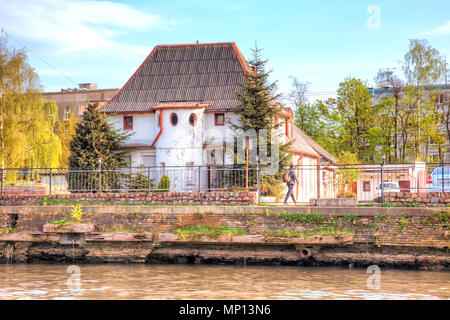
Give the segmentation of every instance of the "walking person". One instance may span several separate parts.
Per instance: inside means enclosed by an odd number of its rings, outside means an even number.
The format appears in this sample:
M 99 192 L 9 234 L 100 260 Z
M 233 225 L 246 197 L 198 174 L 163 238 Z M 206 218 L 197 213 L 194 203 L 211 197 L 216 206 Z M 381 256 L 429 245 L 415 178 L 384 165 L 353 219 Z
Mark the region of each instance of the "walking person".
M 289 171 L 283 174 L 283 181 L 286 182 L 288 189 L 284 202 L 284 205 L 287 205 L 287 201 L 290 196 L 294 202 L 294 204 L 296 204 L 296 200 L 293 193 L 293 190 L 295 183 L 299 183 L 295 173 L 293 169 L 295 165 L 291 164 L 289 168 Z

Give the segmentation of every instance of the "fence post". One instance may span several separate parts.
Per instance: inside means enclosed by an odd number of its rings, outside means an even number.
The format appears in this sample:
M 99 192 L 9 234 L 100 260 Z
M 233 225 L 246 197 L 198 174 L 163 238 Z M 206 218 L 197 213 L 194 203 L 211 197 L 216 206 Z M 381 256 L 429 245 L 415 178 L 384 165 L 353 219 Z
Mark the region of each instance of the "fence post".
M 383 170 L 385 159 L 385 155 L 383 154 L 381 166 L 381 204 L 385 203 L 384 202 L 384 181 Z
M 321 191 L 321 179 L 320 164 L 318 164 L 317 167 L 317 199 L 320 199 Z
M 102 171 L 102 162 L 101 158 L 98 159 L 99 167 L 99 191 L 101 194 L 102 186 L 101 188 L 102 183 L 102 179 L 101 175 Z
M 148 167 L 148 192 L 152 191 L 151 190 L 151 184 L 150 171 L 150 167 Z
M 202 191 L 201 190 L 201 168 L 199 165 L 198 170 L 198 192 Z
M 3 195 L 3 191 L 4 177 L 4 170 L 2 167 L 1 172 L 1 195 Z
M 443 159 L 441 163 L 442 175 L 442 193 L 443 193 L 445 192 L 444 187 L 444 164 Z
M 260 172 L 259 159 L 257 159 L 257 204 L 259 207 L 260 203 Z
M 52 168 L 50 168 L 50 174 L 49 189 L 49 194 L 52 195 Z

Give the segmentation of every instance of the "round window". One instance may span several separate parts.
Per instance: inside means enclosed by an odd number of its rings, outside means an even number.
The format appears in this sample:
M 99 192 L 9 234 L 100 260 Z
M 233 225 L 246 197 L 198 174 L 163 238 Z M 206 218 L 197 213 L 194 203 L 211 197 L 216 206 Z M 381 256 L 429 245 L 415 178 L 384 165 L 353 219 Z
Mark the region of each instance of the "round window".
M 176 126 L 178 122 L 178 117 L 176 113 L 172 113 L 170 117 L 171 124 L 174 126 Z
M 189 123 L 191 126 L 195 126 L 196 122 L 196 115 L 193 113 L 191 113 L 189 117 Z

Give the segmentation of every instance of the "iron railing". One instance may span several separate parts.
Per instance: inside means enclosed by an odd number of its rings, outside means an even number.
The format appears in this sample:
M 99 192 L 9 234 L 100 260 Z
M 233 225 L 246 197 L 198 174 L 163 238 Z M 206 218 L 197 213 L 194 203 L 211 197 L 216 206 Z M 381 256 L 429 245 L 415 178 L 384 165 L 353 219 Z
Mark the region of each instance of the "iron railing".
M 167 191 L 186 192 L 232 190 L 248 190 L 255 191 L 263 197 L 274 197 L 272 187 L 259 167 L 208 166 L 161 167 L 104 168 L 100 167 L 92 169 L 43 168 L 0 169 L 1 194 L 44 194 L 91 192 L 156 192 Z M 416 162 L 400 164 L 309 164 L 301 163 L 293 167 L 300 183 L 294 187 L 294 195 L 299 203 L 308 203 L 310 199 L 348 197 L 357 197 L 359 202 L 384 202 L 383 196 L 391 192 L 417 193 L 436 192 L 450 192 L 450 164 L 446 163 L 437 164 Z M 284 195 L 278 195 L 278 201 L 282 203 Z M 170 186 L 164 183 L 164 179 L 170 181 Z M 279 172 L 285 172 L 288 168 L 282 168 Z M 277 179 L 281 179 L 281 174 L 277 174 Z
M 196 166 L 186 167 L 138 167 L 116 168 L 75 169 L 61 168 L 45 168 L 1 169 L 1 193 L 31 193 L 40 194 L 90 192 L 150 192 L 173 191 L 184 192 L 226 190 L 257 190 L 257 168 L 212 167 Z

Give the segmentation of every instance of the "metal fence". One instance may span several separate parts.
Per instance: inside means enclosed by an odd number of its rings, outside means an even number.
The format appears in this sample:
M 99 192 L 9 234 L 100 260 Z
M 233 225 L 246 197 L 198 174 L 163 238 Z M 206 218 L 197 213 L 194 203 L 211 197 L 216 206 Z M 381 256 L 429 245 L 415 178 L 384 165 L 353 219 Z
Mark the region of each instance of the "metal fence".
M 99 168 L 91 170 L 83 169 L 49 168 L 1 169 L 1 193 L 21 193 L 46 194 L 92 192 L 155 192 L 170 191 L 185 192 L 227 190 L 257 190 L 257 181 L 258 169 L 252 168 L 187 166 L 189 167 L 155 167 Z
M 437 164 L 433 163 L 415 162 L 417 163 L 385 164 L 344 164 L 322 165 L 300 165 L 295 168 L 300 181 L 300 187 L 298 193 L 298 198 L 303 202 L 307 202 L 311 199 L 324 198 L 356 197 L 359 202 L 384 202 L 386 194 L 390 192 L 416 193 L 439 192 L 450 192 L 450 164 L 444 163 Z
M 250 190 L 255 191 L 270 202 L 282 202 L 286 191 L 285 187 L 275 196 L 270 180 L 264 179 L 264 174 L 259 168 L 198 166 L 188 166 L 186 167 L 141 167 L 108 169 L 100 167 L 92 170 L 59 168 L 0 169 L 1 185 L 1 194 L 47 194 L 89 192 L 149 192 L 168 191 L 185 192 L 227 190 Z M 386 192 L 407 192 L 411 193 L 438 192 L 450 192 L 450 164 L 436 164 L 417 162 L 415 163 L 393 164 L 300 164 L 293 167 L 299 181 L 294 188 L 294 195 L 299 203 L 309 203 L 310 199 L 325 198 L 356 197 L 359 202 L 383 202 Z

